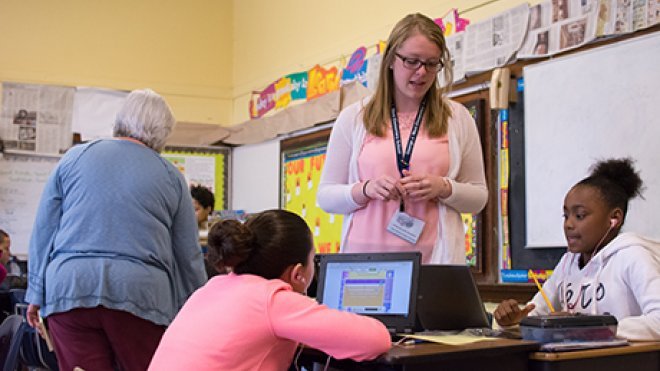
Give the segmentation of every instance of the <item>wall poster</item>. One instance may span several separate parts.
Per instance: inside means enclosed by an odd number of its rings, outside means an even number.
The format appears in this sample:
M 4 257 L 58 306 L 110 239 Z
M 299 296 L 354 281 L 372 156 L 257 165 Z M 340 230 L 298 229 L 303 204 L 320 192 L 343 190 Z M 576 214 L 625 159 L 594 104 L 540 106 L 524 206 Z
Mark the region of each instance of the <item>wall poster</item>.
M 310 134 L 308 138 L 303 137 L 292 140 L 288 144 L 284 140 L 281 146 L 281 176 L 280 193 L 281 197 L 280 208 L 294 212 L 302 217 L 307 223 L 312 232 L 317 253 L 339 253 L 343 215 L 330 214 L 322 210 L 317 203 L 316 196 L 323 166 L 325 159 L 326 147 L 329 130 Z
M 193 184 L 198 185 L 202 185 L 208 188 L 214 193 L 215 199 L 214 210 L 223 210 L 229 208 L 227 184 L 228 180 L 228 173 L 227 169 L 229 150 L 228 148 L 205 148 L 169 147 L 168 145 L 162 153 L 162 157 L 166 159 L 176 166 L 183 174 L 189 186 Z

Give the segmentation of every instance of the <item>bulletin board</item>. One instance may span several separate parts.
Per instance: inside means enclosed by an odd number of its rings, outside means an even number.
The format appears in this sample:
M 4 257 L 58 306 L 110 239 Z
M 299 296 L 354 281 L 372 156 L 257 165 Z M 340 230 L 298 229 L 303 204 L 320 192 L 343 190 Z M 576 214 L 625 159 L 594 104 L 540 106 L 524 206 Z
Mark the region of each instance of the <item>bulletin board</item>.
M 343 215 L 327 213 L 320 208 L 316 200 L 321 174 L 325 159 L 326 147 L 330 130 L 324 130 L 287 141 L 283 141 L 281 145 L 280 207 L 300 215 L 307 223 L 312 233 L 317 253 L 335 253 L 339 251 L 340 246 Z
M 230 149 L 226 147 L 179 147 L 167 146 L 161 154 L 163 158 L 167 159 L 179 169 L 183 174 L 188 184 L 202 185 L 210 189 L 214 193 L 215 199 L 214 210 L 224 210 L 229 209 L 229 193 L 228 188 L 229 164 Z

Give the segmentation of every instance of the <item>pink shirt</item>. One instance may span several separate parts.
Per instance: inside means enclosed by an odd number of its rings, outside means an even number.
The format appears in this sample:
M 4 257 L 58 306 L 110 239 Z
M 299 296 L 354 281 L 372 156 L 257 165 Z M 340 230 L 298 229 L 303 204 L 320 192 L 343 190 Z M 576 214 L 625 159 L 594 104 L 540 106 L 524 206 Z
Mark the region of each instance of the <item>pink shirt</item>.
M 387 225 L 399 207 L 399 201 L 390 201 L 370 200 L 369 206 L 355 211 L 344 252 L 378 252 L 421 251 L 423 263 L 429 264 L 439 228 L 437 202 L 406 202 L 405 207 L 406 213 L 426 223 L 415 246 L 387 231 Z M 360 179 L 373 179 L 384 174 L 396 178 L 401 177 L 398 170 L 391 126 L 382 138 L 367 134 L 358 159 L 358 170 Z M 447 135 L 440 138 L 429 138 L 422 125 L 411 156 L 410 169 L 413 174 L 430 174 L 446 177 L 450 162 Z M 405 151 L 416 113 L 398 115 L 402 144 L 402 151 Z
M 185 304 L 165 333 L 153 358 L 148 370 L 287 370 L 292 361 L 298 342 L 323 351 L 335 358 L 351 358 L 357 360 L 373 359 L 391 347 L 390 336 L 383 324 L 374 319 L 328 308 L 307 297 L 293 291 L 290 285 L 278 279 L 269 280 L 253 275 L 237 275 L 231 274 L 213 277 L 206 285 L 195 292 Z
M 488 199 L 480 140 L 477 128 L 468 110 L 462 105 L 448 100 L 452 113 L 448 123 L 448 155 L 449 166 L 446 179 L 451 183 L 452 192 L 450 196 L 436 203 L 439 217 L 436 229 L 442 233 L 437 236 L 430 260 L 431 264 L 465 264 L 465 237 L 464 224 L 459 213 L 477 213 L 482 210 Z M 352 194 L 354 186 L 363 180 L 359 173 L 359 159 L 366 137 L 366 132 L 362 118 L 364 106 L 370 98 L 366 98 L 350 105 L 341 111 L 334 124 L 327 149 L 325 162 L 317 194 L 317 202 L 322 209 L 330 213 L 343 214 L 341 249 L 345 251 L 354 214 L 366 207 L 354 201 Z M 380 226 L 376 225 L 365 231 L 377 230 Z M 413 153 L 413 169 L 416 154 Z

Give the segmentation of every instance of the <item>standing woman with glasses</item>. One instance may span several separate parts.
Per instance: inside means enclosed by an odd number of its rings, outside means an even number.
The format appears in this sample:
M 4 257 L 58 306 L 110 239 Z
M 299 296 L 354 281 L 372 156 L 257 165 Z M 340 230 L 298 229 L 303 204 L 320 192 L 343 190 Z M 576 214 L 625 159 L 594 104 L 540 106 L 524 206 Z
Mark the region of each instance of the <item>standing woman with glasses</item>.
M 475 123 L 466 108 L 444 97 L 438 77 L 441 72 L 444 81 L 452 81 L 451 63 L 442 30 L 429 18 L 418 13 L 408 15 L 396 24 L 390 35 L 380 68 L 378 83 L 374 95 L 350 106 L 341 112 L 334 125 L 328 145 L 325 164 L 318 193 L 318 203 L 327 212 L 345 215 L 341 243 L 341 252 L 390 252 L 415 250 L 421 252 L 424 264 L 465 264 L 464 229 L 460 213 L 475 213 L 481 211 L 488 199 L 480 141 Z

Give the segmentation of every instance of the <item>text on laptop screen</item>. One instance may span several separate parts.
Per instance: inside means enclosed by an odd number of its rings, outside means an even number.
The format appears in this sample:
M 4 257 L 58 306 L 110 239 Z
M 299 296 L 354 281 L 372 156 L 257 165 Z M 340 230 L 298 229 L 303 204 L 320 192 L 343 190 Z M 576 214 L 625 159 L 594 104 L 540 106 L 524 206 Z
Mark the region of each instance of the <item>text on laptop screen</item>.
M 357 262 L 347 261 L 345 262 L 328 262 L 326 269 L 322 302 L 329 307 L 345 311 L 363 314 L 390 314 L 395 315 L 408 314 L 411 292 L 413 265 L 412 261 L 379 261 Z

